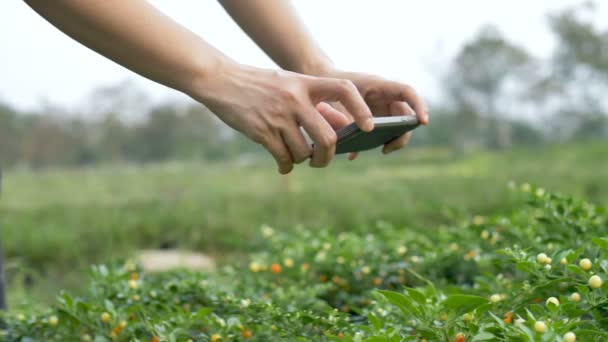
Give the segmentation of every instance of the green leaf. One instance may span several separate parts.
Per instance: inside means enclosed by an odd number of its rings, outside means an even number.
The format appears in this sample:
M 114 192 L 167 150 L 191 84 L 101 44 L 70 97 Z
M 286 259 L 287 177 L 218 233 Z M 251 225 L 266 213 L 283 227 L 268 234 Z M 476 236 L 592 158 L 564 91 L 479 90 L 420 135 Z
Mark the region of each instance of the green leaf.
M 112 312 L 114 311 L 114 306 L 112 302 L 110 300 L 106 299 L 104 301 L 104 306 L 107 311 Z
M 604 238 L 594 237 L 592 238 L 592 242 L 598 246 L 603 249 L 608 250 L 608 238 Z
M 368 315 L 368 319 L 371 324 L 374 328 L 374 329 L 379 330 L 382 328 L 382 323 L 373 313 L 369 313 Z
M 481 341 L 485 341 L 492 340 L 496 339 L 496 336 L 494 334 L 487 332 L 481 331 L 483 332 L 480 332 L 472 338 L 472 342 Z
M 517 271 L 518 270 L 525 273 L 532 273 L 537 270 L 537 266 L 535 263 L 528 261 L 521 261 L 516 264 Z
M 410 298 L 400 293 L 395 292 L 391 291 L 381 290 L 379 292 L 392 304 L 396 306 L 403 311 L 404 314 L 408 315 L 412 314 L 416 316 L 420 316 L 420 311 L 415 307 Z
M 426 305 L 426 299 L 425 295 L 421 292 L 413 288 L 406 288 L 406 290 L 411 298 L 418 303 L 422 305 Z
M 468 295 L 456 294 L 457 295 L 452 295 L 445 299 L 442 304 L 443 304 L 444 308 L 454 311 L 458 314 L 463 314 L 475 310 L 476 308 L 488 303 L 488 299 L 486 298 L 472 295 Z

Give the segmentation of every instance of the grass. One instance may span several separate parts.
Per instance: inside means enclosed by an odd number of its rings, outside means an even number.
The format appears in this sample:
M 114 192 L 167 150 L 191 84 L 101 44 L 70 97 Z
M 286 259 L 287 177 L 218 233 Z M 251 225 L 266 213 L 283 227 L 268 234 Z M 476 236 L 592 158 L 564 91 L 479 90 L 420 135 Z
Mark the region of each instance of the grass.
M 3 243 L 11 279 L 10 297 L 12 305 L 27 301 L 48 302 L 62 288 L 78 289 L 88 265 L 128 256 L 138 249 L 175 247 L 202 251 L 225 261 L 258 247 L 259 226 L 266 223 L 280 230 L 294 229 L 300 226 L 329 229 L 335 232 L 377 229 L 376 221 L 387 221 L 399 227 L 431 227 L 461 219 L 470 214 L 484 215 L 512 209 L 515 202 L 505 187 L 508 181 L 529 182 L 557 191 L 584 197 L 600 205 L 608 205 L 608 163 L 604 155 L 608 144 L 604 142 L 590 142 L 575 145 L 528 149 L 521 148 L 501 153 L 479 153 L 458 157 L 443 149 L 414 149 L 389 157 L 378 156 L 374 153 L 364 153 L 356 163 L 338 159 L 329 169 L 317 170 L 301 166 L 289 177 L 279 177 L 270 161 L 217 163 L 169 163 L 145 166 L 106 166 L 92 169 L 31 171 L 16 170 L 7 172 L 0 210 Z

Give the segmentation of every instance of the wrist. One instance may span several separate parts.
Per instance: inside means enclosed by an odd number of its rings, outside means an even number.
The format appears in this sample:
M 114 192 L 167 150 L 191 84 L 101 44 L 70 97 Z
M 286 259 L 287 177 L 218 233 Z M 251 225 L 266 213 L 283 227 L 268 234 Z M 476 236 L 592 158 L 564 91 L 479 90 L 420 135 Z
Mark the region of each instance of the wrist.
M 335 67 L 332 61 L 326 56 L 323 56 L 319 58 L 311 58 L 300 62 L 297 66 L 293 68 L 293 71 L 299 73 L 312 76 L 321 77 L 326 77 L 332 73 Z
M 239 67 L 239 64 L 227 57 L 223 56 L 218 56 L 218 58 L 208 61 L 197 66 L 190 76 L 190 78 L 183 92 L 198 101 L 204 103 L 212 99 L 216 95 L 216 90 L 220 85 L 228 77 Z

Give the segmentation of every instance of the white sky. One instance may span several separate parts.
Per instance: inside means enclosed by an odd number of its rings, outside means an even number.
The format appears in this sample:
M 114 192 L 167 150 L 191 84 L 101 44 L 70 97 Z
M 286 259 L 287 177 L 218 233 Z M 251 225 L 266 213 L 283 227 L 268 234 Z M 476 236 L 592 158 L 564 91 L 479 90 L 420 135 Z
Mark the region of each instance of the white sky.
M 369 0 L 365 1 L 343 0 L 293 0 L 310 31 L 340 68 L 375 73 L 412 84 L 424 95 L 432 99 L 437 93 L 436 75 L 463 41 L 471 37 L 481 25 L 490 23 L 498 25 L 508 38 L 522 45 L 538 56 L 546 56 L 554 45 L 546 23 L 546 13 L 571 5 L 582 3 L 584 0 L 423 0 Z M 61 33 L 33 12 L 24 2 L 2 0 L 0 4 L 0 47 L 0 99 L 23 109 L 35 109 L 43 100 L 76 109 L 93 87 L 132 79 L 155 99 L 180 96 L 171 90 L 142 78 L 88 50 Z M 167 14 L 200 35 L 233 58 L 243 63 L 264 67 L 273 67 L 273 63 L 247 38 L 223 11 L 217 2 L 212 0 L 156 0 L 151 1 Z M 601 22 L 608 23 L 608 5 L 605 1 L 598 8 Z

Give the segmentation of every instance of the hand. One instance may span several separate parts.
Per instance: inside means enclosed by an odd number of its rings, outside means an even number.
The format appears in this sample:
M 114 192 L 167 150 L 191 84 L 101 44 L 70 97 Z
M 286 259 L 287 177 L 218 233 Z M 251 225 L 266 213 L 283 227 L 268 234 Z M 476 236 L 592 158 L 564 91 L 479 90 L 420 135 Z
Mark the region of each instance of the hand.
M 424 101 L 418 96 L 413 88 L 407 85 L 392 81 L 386 80 L 377 76 L 359 73 L 346 72 L 334 69 L 329 69 L 319 74 L 323 76 L 349 80 L 353 82 L 375 116 L 387 116 L 416 115 L 423 126 L 429 123 L 428 109 Z M 408 142 L 412 133 L 410 132 L 390 142 L 383 147 L 383 153 L 387 154 L 403 148 Z M 350 114 L 348 108 L 344 108 L 340 103 L 332 103 L 332 106 L 341 112 Z M 356 158 L 356 153 L 348 155 L 350 160 Z
M 222 120 L 230 126 L 266 148 L 275 158 L 280 174 L 287 174 L 293 169 L 293 165 L 311 158 L 310 165 L 314 167 L 326 167 L 335 154 L 336 135 L 335 128 L 349 122 L 344 115 L 322 102 L 325 101 L 337 102 L 346 110 L 362 130 L 369 131 L 373 129 L 373 115 L 352 81 L 329 78 L 308 76 L 285 71 L 273 71 L 230 64 L 218 66 L 212 73 L 194 82 L 190 95 L 206 105 Z M 306 141 L 299 127 L 303 127 L 314 143 L 312 148 Z

